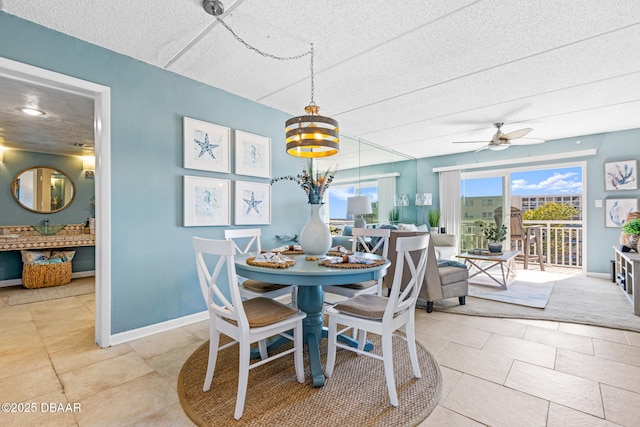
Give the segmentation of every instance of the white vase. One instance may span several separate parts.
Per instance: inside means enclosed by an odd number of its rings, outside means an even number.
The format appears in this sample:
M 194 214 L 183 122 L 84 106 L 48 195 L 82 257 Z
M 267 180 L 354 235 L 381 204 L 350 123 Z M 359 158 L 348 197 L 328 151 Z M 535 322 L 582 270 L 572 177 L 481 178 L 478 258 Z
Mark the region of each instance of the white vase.
M 320 215 L 320 210 L 323 205 L 321 204 L 310 204 L 311 210 L 311 217 L 300 233 L 299 242 L 305 254 L 309 255 L 324 256 L 331 247 L 332 240 L 329 228 L 323 221 Z

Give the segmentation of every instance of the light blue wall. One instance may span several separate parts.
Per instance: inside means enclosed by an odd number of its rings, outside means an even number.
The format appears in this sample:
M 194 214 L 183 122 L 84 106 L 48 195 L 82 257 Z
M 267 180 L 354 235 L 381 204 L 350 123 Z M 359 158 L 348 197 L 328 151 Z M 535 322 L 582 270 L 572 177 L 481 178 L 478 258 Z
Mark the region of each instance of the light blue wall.
M 434 205 L 439 205 L 438 186 L 438 175 L 432 172 L 432 168 L 437 167 L 487 162 L 514 158 L 514 167 L 522 166 L 517 159 L 555 153 L 568 153 L 595 148 L 598 154 L 593 156 L 562 160 L 557 162 L 586 161 L 586 191 L 583 204 L 587 214 L 586 234 L 587 238 L 587 251 L 586 264 L 588 272 L 601 273 L 609 273 L 609 262 L 613 257 L 612 246 L 618 244 L 620 230 L 615 228 L 605 228 L 604 209 L 595 207 L 595 200 L 603 200 L 607 198 L 640 198 L 640 190 L 612 191 L 604 192 L 604 162 L 636 159 L 640 158 L 640 129 L 622 131 L 550 141 L 540 145 L 514 146 L 505 151 L 495 151 L 487 150 L 477 153 L 469 153 L 428 158 L 418 160 L 418 178 L 417 187 L 418 191 L 434 191 Z M 534 166 L 548 166 L 550 162 L 526 164 Z M 579 140 L 580 144 L 575 143 Z
M 284 123 L 290 116 L 278 111 L 53 31 L 0 12 L 0 56 L 111 87 L 112 275 L 112 333 L 117 333 L 202 311 L 204 306 L 197 282 L 191 239 L 194 235 L 222 239 L 224 227 L 182 227 L 182 183 L 184 175 L 212 177 L 268 182 L 268 180 L 184 169 L 182 165 L 182 118 L 186 116 L 272 138 L 272 175 L 298 174 L 305 162 L 286 155 L 283 147 Z M 291 184 L 272 187 L 272 225 L 263 228 L 263 245 L 275 245 L 274 234 L 297 234 L 310 215 L 304 192 Z

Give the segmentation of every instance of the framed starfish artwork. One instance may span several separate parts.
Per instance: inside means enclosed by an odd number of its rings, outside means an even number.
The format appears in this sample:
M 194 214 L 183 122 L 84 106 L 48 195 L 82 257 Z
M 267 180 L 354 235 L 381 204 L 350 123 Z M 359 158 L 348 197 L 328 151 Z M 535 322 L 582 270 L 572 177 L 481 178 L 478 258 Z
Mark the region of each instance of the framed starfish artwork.
M 189 176 L 184 176 L 184 205 L 183 226 L 215 226 L 230 225 L 230 181 L 212 178 Z
M 261 136 L 238 130 L 235 130 L 235 174 L 266 178 L 271 178 L 271 139 L 266 137 Z
M 183 117 L 183 124 L 184 167 L 190 169 L 204 170 L 208 171 L 230 173 L 230 130 L 229 128 L 206 122 L 185 117 Z
M 271 224 L 271 188 L 270 184 L 244 181 L 235 181 L 235 225 Z

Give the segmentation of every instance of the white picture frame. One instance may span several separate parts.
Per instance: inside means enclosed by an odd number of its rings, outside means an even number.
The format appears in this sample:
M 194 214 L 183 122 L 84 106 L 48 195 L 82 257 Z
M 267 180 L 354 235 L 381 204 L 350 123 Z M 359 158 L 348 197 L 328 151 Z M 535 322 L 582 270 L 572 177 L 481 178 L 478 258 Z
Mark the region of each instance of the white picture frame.
M 221 226 L 230 225 L 230 181 L 221 179 L 191 176 L 184 176 L 183 182 L 184 186 L 183 203 L 183 224 L 185 227 L 196 226 Z
M 271 139 L 266 137 L 239 130 L 235 130 L 235 173 L 239 175 L 267 178 L 271 178 Z
M 614 199 L 605 199 L 605 227 L 610 228 L 620 228 L 625 222 L 628 213 L 638 211 L 638 199 L 628 198 L 619 199 L 618 197 Z
M 637 175 L 637 160 L 628 160 L 626 161 L 608 162 L 604 164 L 605 182 L 605 191 L 634 190 L 638 188 Z
M 235 225 L 266 225 L 271 223 L 271 185 L 263 183 L 243 181 L 235 181 Z
M 216 172 L 230 173 L 230 128 L 186 117 L 183 117 L 183 126 L 184 168 Z

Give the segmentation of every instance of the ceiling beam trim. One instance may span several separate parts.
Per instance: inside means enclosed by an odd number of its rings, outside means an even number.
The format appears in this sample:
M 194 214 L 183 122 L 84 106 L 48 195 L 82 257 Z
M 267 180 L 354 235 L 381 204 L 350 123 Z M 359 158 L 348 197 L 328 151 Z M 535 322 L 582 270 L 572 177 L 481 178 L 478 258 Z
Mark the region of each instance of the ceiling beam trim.
M 456 165 L 432 168 L 433 173 L 449 171 L 476 169 L 488 167 L 512 165 L 517 164 L 523 164 L 554 160 L 571 159 L 579 157 L 593 156 L 597 154 L 597 149 L 591 149 L 571 152 L 534 156 L 523 158 L 515 158 L 469 164 Z

